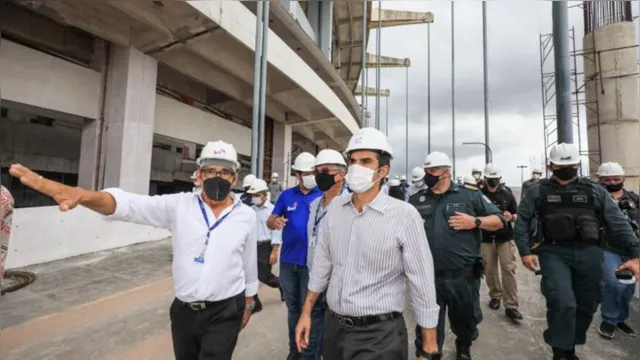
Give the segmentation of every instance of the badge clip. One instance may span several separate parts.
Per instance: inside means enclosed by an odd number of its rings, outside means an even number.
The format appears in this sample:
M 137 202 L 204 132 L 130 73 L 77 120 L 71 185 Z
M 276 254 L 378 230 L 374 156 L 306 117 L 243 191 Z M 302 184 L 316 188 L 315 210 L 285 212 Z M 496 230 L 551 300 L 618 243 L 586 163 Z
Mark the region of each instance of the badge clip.
M 204 262 L 204 258 L 202 257 L 198 257 L 194 258 L 194 260 L 195 262 L 203 264 Z

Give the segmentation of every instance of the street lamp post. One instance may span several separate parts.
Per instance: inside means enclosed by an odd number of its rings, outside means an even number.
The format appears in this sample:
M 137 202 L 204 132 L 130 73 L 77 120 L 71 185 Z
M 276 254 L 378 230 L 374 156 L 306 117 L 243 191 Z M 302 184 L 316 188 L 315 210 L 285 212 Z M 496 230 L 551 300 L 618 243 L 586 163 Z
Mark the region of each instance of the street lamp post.
M 524 182 L 524 169 L 525 169 L 529 166 L 525 165 L 519 165 L 516 167 L 520 168 L 521 172 L 521 184 L 525 183 Z
M 486 144 L 482 142 L 464 142 L 461 144 L 466 145 L 481 145 L 485 147 L 487 152 L 489 156 L 488 159 L 488 163 L 492 163 L 492 151 L 490 147 Z

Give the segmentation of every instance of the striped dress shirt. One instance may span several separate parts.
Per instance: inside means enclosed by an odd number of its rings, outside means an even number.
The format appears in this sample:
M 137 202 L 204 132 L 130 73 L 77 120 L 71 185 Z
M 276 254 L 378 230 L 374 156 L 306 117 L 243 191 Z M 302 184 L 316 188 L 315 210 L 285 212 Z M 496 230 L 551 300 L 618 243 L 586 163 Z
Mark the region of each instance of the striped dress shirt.
M 327 302 L 330 309 L 340 315 L 358 317 L 404 311 L 405 306 L 405 286 L 407 279 L 411 290 L 412 305 L 416 322 L 423 328 L 435 328 L 438 322 L 439 308 L 436 302 L 433 262 L 422 220 L 416 209 L 408 203 L 392 198 L 381 191 L 359 214 L 351 202 L 352 196 L 345 196 L 334 199 L 328 207 L 319 237 L 308 287 L 310 291 L 321 293 L 327 290 Z

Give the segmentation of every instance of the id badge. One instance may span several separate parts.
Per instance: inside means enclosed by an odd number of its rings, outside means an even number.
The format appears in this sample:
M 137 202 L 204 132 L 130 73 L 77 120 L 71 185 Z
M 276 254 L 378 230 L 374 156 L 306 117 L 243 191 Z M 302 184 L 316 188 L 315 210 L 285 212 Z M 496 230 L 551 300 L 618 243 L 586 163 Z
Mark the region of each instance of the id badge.
M 194 257 L 194 262 L 202 264 L 204 263 L 204 258 L 200 256 L 195 258 Z
M 314 236 L 311 236 L 309 243 L 309 247 L 313 249 L 315 248 L 317 239 L 317 235 L 312 235 Z

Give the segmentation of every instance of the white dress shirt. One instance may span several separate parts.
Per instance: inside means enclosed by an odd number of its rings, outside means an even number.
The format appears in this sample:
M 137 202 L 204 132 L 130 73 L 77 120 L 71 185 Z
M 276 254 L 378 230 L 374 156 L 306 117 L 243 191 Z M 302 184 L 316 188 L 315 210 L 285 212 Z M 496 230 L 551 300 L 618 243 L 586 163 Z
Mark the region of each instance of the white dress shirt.
M 117 204 L 115 213 L 106 218 L 110 220 L 118 220 L 152 226 L 169 230 L 172 234 L 173 255 L 172 270 L 176 298 L 184 302 L 218 301 L 230 298 L 244 291 L 246 297 L 250 297 L 256 295 L 259 284 L 257 274 L 257 224 L 255 212 L 249 207 L 241 203 L 238 196 L 232 194 L 235 204 L 221 212 L 219 219 L 230 213 L 210 234 L 208 246 L 204 247 L 209 228 L 203 216 L 199 203 L 200 192 L 181 193 L 158 196 L 146 196 L 125 192 L 120 189 L 106 189 L 114 198 Z M 210 225 L 216 223 L 217 219 L 210 208 L 203 203 Z M 204 263 L 198 263 L 194 259 L 200 256 L 204 248 Z
M 271 240 L 272 245 L 278 245 L 282 243 L 282 230 L 272 230 L 267 227 L 267 221 L 269 217 L 272 213 L 274 208 L 273 204 L 267 200 L 261 208 L 256 205 L 252 206 L 252 209 L 256 212 L 257 218 L 257 225 L 258 229 L 257 235 L 257 239 L 260 243 L 260 241 Z
M 310 206 L 310 212 L 309 221 L 307 227 L 307 235 L 309 240 L 307 256 L 307 267 L 311 270 L 315 253 L 315 249 L 317 245 L 317 241 L 320 237 L 320 234 L 322 230 L 322 224 L 328 208 L 335 199 L 344 196 L 350 197 L 350 193 L 344 188 L 341 193 L 336 196 L 325 208 L 323 205 L 324 195 L 313 200 Z

